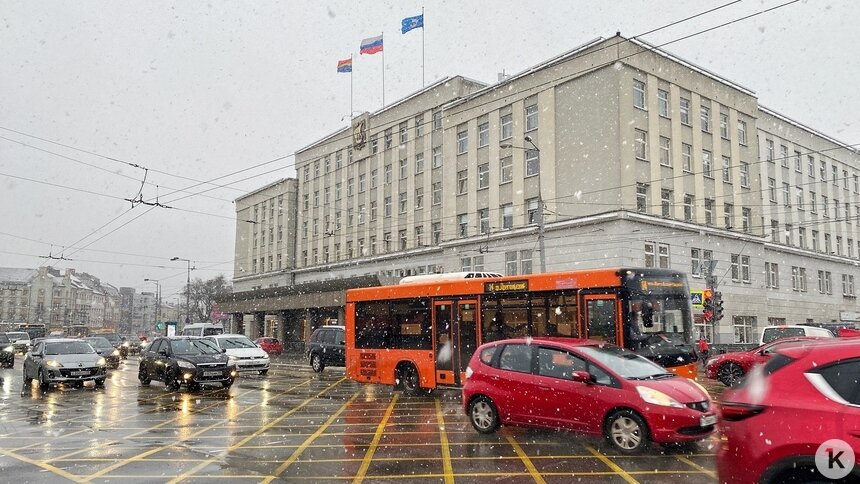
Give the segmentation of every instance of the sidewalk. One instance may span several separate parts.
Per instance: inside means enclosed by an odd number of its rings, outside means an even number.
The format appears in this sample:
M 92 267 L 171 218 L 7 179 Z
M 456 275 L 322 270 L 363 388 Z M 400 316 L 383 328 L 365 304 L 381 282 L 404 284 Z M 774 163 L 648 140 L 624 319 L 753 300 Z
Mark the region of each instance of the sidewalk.
M 284 367 L 297 366 L 311 368 L 303 353 L 298 351 L 286 351 L 280 355 L 270 355 L 270 365 L 275 366 L 286 366 Z

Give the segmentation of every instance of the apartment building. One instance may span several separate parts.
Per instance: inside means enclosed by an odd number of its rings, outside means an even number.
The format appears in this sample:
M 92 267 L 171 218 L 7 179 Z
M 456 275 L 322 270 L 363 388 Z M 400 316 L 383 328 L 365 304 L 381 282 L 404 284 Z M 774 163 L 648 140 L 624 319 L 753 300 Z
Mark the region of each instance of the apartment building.
M 711 266 L 725 302 L 725 318 L 714 326 L 700 324 L 699 329 L 717 343 L 749 343 L 763 325 L 776 323 L 858 321 L 855 281 L 860 275 L 860 155 L 854 148 L 760 105 L 754 91 L 637 40 L 616 36 L 588 43 L 490 86 L 460 77 L 446 78 L 377 112 L 354 119 L 351 125 L 296 152 L 296 216 L 294 261 L 274 270 L 271 263 L 244 269 L 241 279 L 248 287 L 295 286 L 319 281 L 376 275 L 393 277 L 432 272 L 484 270 L 515 274 L 610 266 L 665 267 L 688 272 L 693 289 L 702 289 Z M 247 237 L 249 228 L 237 222 L 237 262 L 240 237 Z

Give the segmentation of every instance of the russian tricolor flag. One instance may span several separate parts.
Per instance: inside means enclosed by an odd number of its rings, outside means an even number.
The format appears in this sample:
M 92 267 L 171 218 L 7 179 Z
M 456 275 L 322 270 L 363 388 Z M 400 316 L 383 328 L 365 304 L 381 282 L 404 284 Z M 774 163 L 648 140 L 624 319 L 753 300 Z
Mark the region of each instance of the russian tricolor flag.
M 379 36 L 365 39 L 361 41 L 360 48 L 360 54 L 374 54 L 383 51 L 383 36 L 381 35 Z
M 337 64 L 337 72 L 352 73 L 352 58 L 347 58 L 349 59 L 339 60 Z

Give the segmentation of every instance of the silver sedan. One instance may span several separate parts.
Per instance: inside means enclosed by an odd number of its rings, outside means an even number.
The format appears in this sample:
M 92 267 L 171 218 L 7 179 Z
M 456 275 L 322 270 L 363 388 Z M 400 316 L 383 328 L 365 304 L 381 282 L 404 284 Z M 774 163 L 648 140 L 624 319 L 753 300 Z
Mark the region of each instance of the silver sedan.
M 93 380 L 96 386 L 103 386 L 106 378 L 106 360 L 98 354 L 91 345 L 83 341 L 75 339 L 57 339 L 45 339 L 36 344 L 32 350 L 26 354 L 23 364 L 23 377 L 25 385 L 31 384 L 32 380 L 37 380 L 43 390 L 47 390 L 51 384 L 66 383 L 76 387 L 83 386 L 84 381 Z

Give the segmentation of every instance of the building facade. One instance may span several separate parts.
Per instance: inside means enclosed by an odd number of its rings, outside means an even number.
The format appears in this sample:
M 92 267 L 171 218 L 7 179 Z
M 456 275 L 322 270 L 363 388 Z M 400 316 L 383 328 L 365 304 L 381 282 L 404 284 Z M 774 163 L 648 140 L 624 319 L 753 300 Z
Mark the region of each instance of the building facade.
M 760 105 L 753 91 L 642 42 L 617 36 L 588 43 L 489 87 L 460 77 L 443 80 L 364 119 L 367 136 L 356 139 L 356 123 L 296 152 L 297 198 L 294 266 L 244 277 L 242 288 L 264 286 L 253 279 L 290 286 L 325 280 L 377 275 L 393 277 L 432 272 L 483 270 L 513 274 L 613 266 L 664 267 L 687 272 L 693 289 L 703 289 L 710 269 L 725 302 L 725 317 L 715 325 L 700 324 L 698 329 L 716 343 L 751 343 L 764 325 L 803 322 L 857 322 L 856 281 L 860 274 L 860 157 L 856 149 Z M 238 222 L 237 238 L 248 229 Z

